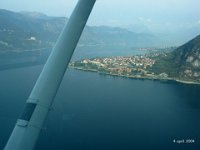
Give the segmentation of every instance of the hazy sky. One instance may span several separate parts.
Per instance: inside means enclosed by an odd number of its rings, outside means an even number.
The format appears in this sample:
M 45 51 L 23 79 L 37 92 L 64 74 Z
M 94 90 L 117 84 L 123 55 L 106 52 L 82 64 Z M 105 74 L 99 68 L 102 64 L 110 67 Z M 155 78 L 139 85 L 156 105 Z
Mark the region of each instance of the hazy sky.
M 200 0 L 97 0 L 88 24 L 93 25 L 102 25 L 121 26 L 138 23 L 139 22 L 143 22 L 147 24 L 166 23 L 170 24 L 176 22 L 186 22 L 190 23 L 195 24 L 195 23 L 200 25 Z M 51 16 L 64 16 L 69 17 L 74 7 L 78 0 L 0 0 L 0 9 L 6 9 L 16 11 L 32 11 L 41 12 Z

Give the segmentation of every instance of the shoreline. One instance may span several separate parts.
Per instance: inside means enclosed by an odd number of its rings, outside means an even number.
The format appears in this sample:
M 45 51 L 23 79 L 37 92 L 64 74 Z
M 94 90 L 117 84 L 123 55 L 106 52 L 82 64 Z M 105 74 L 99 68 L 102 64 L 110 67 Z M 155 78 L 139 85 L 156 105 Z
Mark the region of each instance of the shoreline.
M 111 73 L 99 72 L 98 70 L 94 69 L 87 69 L 76 67 L 74 67 L 70 66 L 70 68 L 79 70 L 86 71 L 95 72 L 100 74 L 107 75 L 122 77 L 136 79 L 143 79 L 150 80 L 165 81 L 173 81 L 179 83 L 186 84 L 190 85 L 188 84 L 196 85 L 200 85 L 200 82 L 188 81 L 178 79 L 174 78 L 157 78 L 156 76 L 154 77 L 142 76 L 138 76 L 124 75 Z

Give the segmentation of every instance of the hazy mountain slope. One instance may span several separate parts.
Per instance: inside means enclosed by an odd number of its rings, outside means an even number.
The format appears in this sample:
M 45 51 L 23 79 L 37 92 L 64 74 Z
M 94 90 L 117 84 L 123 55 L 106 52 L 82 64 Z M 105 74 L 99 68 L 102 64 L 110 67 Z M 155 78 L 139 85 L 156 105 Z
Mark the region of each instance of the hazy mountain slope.
M 167 56 L 156 57 L 156 62 L 152 69 L 155 72 L 160 73 L 164 72 L 173 77 L 180 79 L 189 80 L 193 80 L 200 81 L 200 35 L 190 41 L 176 49 L 176 50 L 166 55 Z
M 34 49 L 53 46 L 59 34 L 63 28 L 67 20 L 66 18 L 60 17 L 50 17 L 40 13 L 23 12 L 17 13 L 1 9 L 0 10 L 0 50 L 15 50 Z M 121 45 L 133 47 L 140 47 L 160 45 L 158 43 L 159 39 L 151 34 L 147 34 L 143 33 L 141 34 L 132 32 L 122 28 L 117 28 L 102 26 L 98 27 L 94 27 L 86 26 L 82 36 L 79 44 L 84 45 L 92 44 L 95 45 L 103 44 L 101 45 Z
M 182 77 L 191 78 L 199 79 L 200 81 L 200 35 L 195 38 L 177 49 L 174 53 L 174 59 L 175 63 L 179 64 L 180 68 L 180 74 Z
M 94 40 L 92 41 L 98 44 L 111 45 L 131 46 L 134 47 L 141 47 L 150 46 L 159 45 L 159 39 L 152 34 L 138 33 L 133 32 L 126 29 L 121 28 L 117 27 L 98 26 L 97 26 L 95 27 L 87 27 L 84 32 L 82 37 L 83 41 L 87 39 L 88 44 L 89 43 L 92 42 L 89 40 Z
M 28 49 L 32 49 L 44 47 L 51 46 L 52 44 L 56 39 L 64 25 L 67 19 L 63 18 L 52 18 L 46 19 L 34 17 L 29 15 L 25 15 L 20 13 L 16 13 L 9 11 L 0 9 L 0 14 L 0 50 L 7 50 Z

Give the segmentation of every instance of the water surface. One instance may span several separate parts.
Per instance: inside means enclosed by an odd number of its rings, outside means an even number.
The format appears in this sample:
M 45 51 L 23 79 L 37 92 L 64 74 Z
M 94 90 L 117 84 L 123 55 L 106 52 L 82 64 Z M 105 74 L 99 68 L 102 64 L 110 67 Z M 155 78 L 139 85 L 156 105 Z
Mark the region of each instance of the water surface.
M 157 150 L 185 150 L 197 150 L 200 146 L 200 90 L 200 86 L 194 85 L 186 85 L 173 82 L 164 82 L 156 81 L 131 79 L 101 75 L 96 73 L 86 72 L 69 69 L 66 74 L 57 95 L 53 106 L 54 110 L 50 112 L 46 121 L 38 142 L 36 146 L 36 150 L 42 150 L 46 149 L 51 150 L 107 150 L 145 150 L 150 149 Z M 22 111 L 26 100 L 43 66 L 29 67 L 0 71 L 0 149 L 3 148 L 13 128 L 17 118 Z M 173 139 L 195 139 L 195 144 L 181 144 L 173 143 Z

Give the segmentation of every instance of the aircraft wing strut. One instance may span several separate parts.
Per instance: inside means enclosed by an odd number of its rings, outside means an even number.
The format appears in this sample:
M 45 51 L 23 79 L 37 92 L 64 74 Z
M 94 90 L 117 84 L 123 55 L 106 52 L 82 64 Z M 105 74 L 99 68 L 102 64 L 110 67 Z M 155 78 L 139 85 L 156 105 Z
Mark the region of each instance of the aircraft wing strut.
M 34 148 L 42 127 L 45 119 L 49 111 L 64 75 L 78 42 L 86 23 L 94 5 L 97 0 L 79 0 L 79 1 L 72 14 L 68 22 L 63 31 L 58 39 L 56 44 L 51 53 L 40 75 L 26 103 L 24 110 L 22 114 L 19 118 L 9 139 L 4 149 L 5 150 L 33 150 Z

